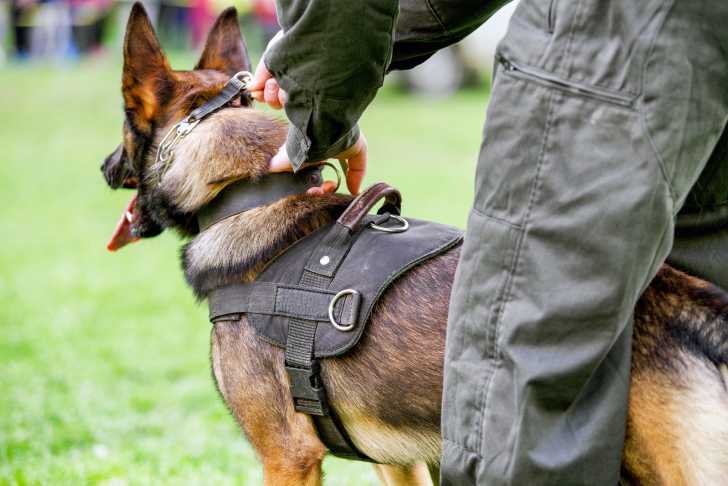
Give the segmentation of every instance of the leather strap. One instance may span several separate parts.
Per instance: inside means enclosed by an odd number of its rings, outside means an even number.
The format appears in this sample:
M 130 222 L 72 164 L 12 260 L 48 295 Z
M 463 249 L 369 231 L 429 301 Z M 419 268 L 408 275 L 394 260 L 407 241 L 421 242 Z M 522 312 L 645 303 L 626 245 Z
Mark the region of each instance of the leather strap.
M 248 83 L 233 75 L 227 82 L 222 91 L 199 107 L 191 112 L 188 116 L 188 121 L 193 122 L 197 120 L 201 120 L 222 108 L 232 101 L 246 89 Z
M 382 214 L 386 212 L 399 215 L 401 210 L 401 195 L 398 190 L 380 181 L 358 195 L 341 215 L 317 248 L 312 253 L 305 267 L 306 271 L 328 278 L 332 279 L 349 250 L 361 228 L 361 223 L 364 218 L 378 201 L 385 197 L 385 203 L 377 213 Z
M 272 315 L 276 315 L 321 322 L 330 320 L 328 310 L 337 292 L 333 292 L 309 287 L 284 285 L 268 282 L 252 282 L 231 285 L 214 290 L 208 295 L 209 311 L 209 319 L 213 321 L 224 316 L 247 313 Z M 341 297 L 334 302 L 333 314 L 337 322 L 343 326 L 353 325 L 356 321 L 361 298 L 358 293 L 351 293 Z
M 371 461 L 367 456 L 358 450 L 349 437 L 335 413 L 329 406 L 324 386 L 319 375 L 320 364 L 313 356 L 317 322 L 298 318 L 290 318 L 288 325 L 288 331 L 284 356 L 296 411 L 307 413 L 313 417 L 319 436 L 333 454 L 347 458 Z M 310 256 L 299 281 L 299 285 L 321 289 L 327 289 L 333 280 L 341 263 L 355 241 L 361 227 L 361 221 L 378 201 L 385 197 L 385 204 L 380 211 L 387 211 L 399 214 L 401 206 L 401 195 L 397 190 L 383 183 L 379 183 L 372 186 L 355 198 L 347 209 L 342 214 Z
M 341 215 L 338 219 L 337 222 L 349 230 L 352 234 L 359 231 L 362 219 L 368 214 L 376 203 L 383 198 L 385 198 L 385 202 L 378 212 L 379 215 L 387 212 L 398 215 L 401 213 L 401 204 L 402 200 L 400 192 L 382 181 L 373 185 L 358 195 Z
M 242 180 L 234 183 L 225 188 L 216 198 L 198 211 L 197 216 L 200 231 L 203 231 L 219 221 L 254 208 L 267 205 L 289 196 L 305 193 L 309 188 L 320 185 L 322 180 L 321 173 L 321 166 L 307 168 L 295 173 L 275 173 L 264 176 L 255 183 L 248 180 Z

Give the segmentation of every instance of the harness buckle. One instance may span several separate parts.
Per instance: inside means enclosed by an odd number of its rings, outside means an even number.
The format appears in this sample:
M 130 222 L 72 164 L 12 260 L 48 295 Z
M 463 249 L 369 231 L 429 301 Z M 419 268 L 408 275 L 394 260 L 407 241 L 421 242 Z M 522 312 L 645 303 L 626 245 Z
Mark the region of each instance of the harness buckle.
M 286 365 L 286 369 L 290 382 L 290 389 L 293 399 L 294 407 L 297 412 L 301 412 L 312 415 L 325 416 L 329 415 L 329 409 L 324 386 L 320 377 L 320 364 L 318 360 L 311 361 L 311 368 L 303 368 L 290 365 Z

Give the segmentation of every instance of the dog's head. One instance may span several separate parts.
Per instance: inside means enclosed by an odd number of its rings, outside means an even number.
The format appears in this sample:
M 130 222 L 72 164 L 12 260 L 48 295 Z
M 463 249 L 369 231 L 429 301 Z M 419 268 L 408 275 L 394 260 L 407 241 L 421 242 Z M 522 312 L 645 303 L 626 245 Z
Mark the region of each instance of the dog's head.
M 232 75 L 243 70 L 250 71 L 249 57 L 239 28 L 236 9 L 230 7 L 220 15 L 209 34 L 202 55 L 193 71 L 172 70 L 155 34 L 151 23 L 142 5 L 136 2 L 131 11 L 125 35 L 122 89 L 125 117 L 122 142 L 103 162 L 101 169 L 108 185 L 113 189 L 129 188 L 137 191 L 124 213 L 108 246 L 112 251 L 138 239 L 156 236 L 166 228 L 174 227 L 184 234 L 197 233 L 196 211 L 212 199 L 229 183 L 246 178 L 254 181 L 266 173 L 268 161 L 285 136 L 285 129 L 279 121 L 246 107 L 249 103 L 245 96 L 235 103 L 236 107 L 223 109 L 201 123 L 176 146 L 173 161 L 166 167 L 156 161 L 157 148 L 166 133 L 193 110 L 218 94 Z

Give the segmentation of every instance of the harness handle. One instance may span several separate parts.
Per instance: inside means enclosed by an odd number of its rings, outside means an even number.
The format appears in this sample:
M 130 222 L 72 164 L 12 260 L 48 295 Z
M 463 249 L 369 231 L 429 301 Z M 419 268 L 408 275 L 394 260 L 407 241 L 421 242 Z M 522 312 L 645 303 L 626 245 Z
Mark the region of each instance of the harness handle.
M 348 229 L 351 234 L 354 234 L 361 229 L 362 220 L 377 202 L 383 198 L 386 200 L 378 212 L 378 214 L 388 213 L 396 215 L 400 215 L 401 209 L 402 197 L 399 191 L 395 188 L 383 182 L 378 182 L 359 194 L 337 220 L 337 222 Z

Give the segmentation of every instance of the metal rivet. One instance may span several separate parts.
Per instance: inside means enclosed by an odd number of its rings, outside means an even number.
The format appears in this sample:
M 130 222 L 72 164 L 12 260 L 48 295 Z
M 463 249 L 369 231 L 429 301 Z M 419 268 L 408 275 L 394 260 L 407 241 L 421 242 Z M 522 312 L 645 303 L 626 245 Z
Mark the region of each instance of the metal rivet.
M 328 265 L 330 262 L 330 257 L 326 255 L 322 257 L 321 256 L 320 263 L 323 267 L 324 266 Z

